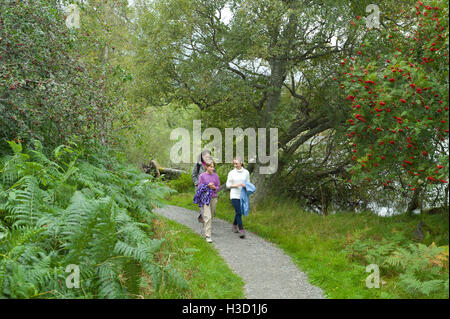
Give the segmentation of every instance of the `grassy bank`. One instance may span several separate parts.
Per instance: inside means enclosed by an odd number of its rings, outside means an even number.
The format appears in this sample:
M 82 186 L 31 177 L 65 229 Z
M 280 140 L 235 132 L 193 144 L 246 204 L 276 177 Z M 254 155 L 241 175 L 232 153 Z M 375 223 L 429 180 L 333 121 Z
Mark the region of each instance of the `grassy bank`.
M 269 200 L 258 208 L 253 207 L 250 215 L 244 218 L 244 225 L 247 229 L 276 244 L 283 249 L 309 278 L 312 283 L 322 288 L 328 298 L 448 298 L 448 215 L 430 215 L 383 217 L 368 213 L 340 213 L 325 217 L 303 211 L 293 200 Z M 234 211 L 226 193 L 222 193 L 217 207 L 217 217 L 231 222 L 234 217 Z M 380 271 L 380 288 L 366 288 L 366 278 L 371 274 L 365 270 L 368 264 L 378 264 Z M 168 203 L 192 209 L 197 207 L 192 203 L 193 191 L 170 196 Z M 414 237 L 414 232 L 420 219 L 425 223 L 424 233 L 425 237 L 419 246 Z
M 206 242 L 203 238 L 185 226 L 179 224 L 163 217 L 156 217 L 152 222 L 153 231 L 155 238 L 164 238 L 165 241 L 156 255 L 160 264 L 170 264 L 186 281 L 189 285 L 184 289 L 180 289 L 172 285 L 163 285 L 157 295 L 150 284 L 152 279 L 148 276 L 145 279 L 148 285 L 142 289 L 141 294 L 146 298 L 179 299 L 239 299 L 244 298 L 243 288 L 244 283 L 240 277 L 233 273 L 214 247 Z

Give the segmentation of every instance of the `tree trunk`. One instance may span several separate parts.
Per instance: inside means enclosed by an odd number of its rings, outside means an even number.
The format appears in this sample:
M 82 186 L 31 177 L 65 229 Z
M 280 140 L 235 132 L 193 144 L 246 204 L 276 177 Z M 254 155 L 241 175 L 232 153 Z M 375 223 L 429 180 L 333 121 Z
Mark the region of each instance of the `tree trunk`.
M 252 202 L 252 203 L 256 204 L 261 203 L 265 199 L 266 199 L 270 192 L 271 188 L 271 182 L 273 179 L 273 174 L 271 175 L 265 174 L 261 174 L 259 171 L 261 164 L 257 163 L 254 166 L 253 173 L 251 177 L 251 182 L 255 185 L 256 189 L 255 193 L 250 197 Z
M 426 226 L 424 222 L 421 220 L 420 220 L 416 228 L 413 233 L 415 238 L 420 241 L 423 241 L 424 237 L 424 234 L 423 227 Z
M 268 89 L 267 103 L 264 116 L 264 124 L 266 128 L 271 123 L 274 112 L 278 110 L 278 107 L 280 102 L 282 87 L 284 81 L 286 77 L 286 61 L 276 57 L 270 61 L 271 72 L 270 79 L 270 85 Z
M 328 214 L 328 198 L 326 193 L 323 189 L 322 185 L 320 185 L 321 198 L 322 214 L 323 216 L 327 216 Z
M 266 106 L 263 112 L 261 127 L 268 129 L 270 129 L 274 114 L 278 109 L 280 101 L 283 83 L 286 76 L 286 60 L 275 56 L 270 63 L 271 68 L 270 85 L 268 89 Z M 274 174 L 270 175 L 266 174 L 260 174 L 259 170 L 262 165 L 258 162 L 253 165 L 253 170 L 252 183 L 256 186 L 257 190 L 252 196 L 252 200 L 255 204 L 261 202 L 269 193 Z M 271 144 L 266 140 L 266 150 L 262 150 L 267 154 Z M 270 138 L 268 135 L 267 137 L 268 141 Z M 280 170 L 279 165 L 277 170 Z
M 412 215 L 414 210 L 416 209 L 420 209 L 421 212 L 422 210 L 422 204 L 420 198 L 421 189 L 420 187 L 416 187 L 418 188 L 414 191 L 413 196 L 411 200 L 408 205 L 407 212 L 407 214 Z
M 448 184 L 445 190 L 444 207 L 445 210 L 448 214 L 449 210 L 449 202 L 448 198 L 449 192 L 449 187 Z

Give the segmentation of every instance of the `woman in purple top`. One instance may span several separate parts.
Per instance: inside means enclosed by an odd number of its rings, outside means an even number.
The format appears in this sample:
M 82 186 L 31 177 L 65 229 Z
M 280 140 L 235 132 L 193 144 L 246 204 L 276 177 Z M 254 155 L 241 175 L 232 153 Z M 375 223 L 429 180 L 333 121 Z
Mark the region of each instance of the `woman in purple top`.
M 211 198 L 210 205 L 203 205 L 203 213 L 204 225 L 203 223 L 205 237 L 207 242 L 212 243 L 211 235 L 211 231 L 212 219 L 214 217 L 217 203 L 217 193 L 220 189 L 220 181 L 218 175 L 214 171 L 215 167 L 215 163 L 212 161 L 205 164 L 206 168 L 206 172 L 200 174 L 198 184 L 199 188 L 202 184 L 207 184 L 213 191 Z

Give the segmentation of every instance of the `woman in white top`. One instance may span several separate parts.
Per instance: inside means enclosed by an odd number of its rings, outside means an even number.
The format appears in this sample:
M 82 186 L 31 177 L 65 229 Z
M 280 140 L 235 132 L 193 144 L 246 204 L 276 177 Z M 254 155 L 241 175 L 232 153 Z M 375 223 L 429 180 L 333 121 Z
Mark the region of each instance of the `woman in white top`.
M 226 187 L 230 189 L 230 198 L 234 207 L 235 211 L 235 218 L 233 224 L 233 231 L 240 234 L 240 238 L 245 238 L 245 233 L 242 221 L 242 215 L 240 203 L 240 196 L 242 187 L 245 187 L 245 182 L 250 181 L 248 169 L 243 168 L 243 162 L 240 158 L 236 157 L 233 161 L 235 168 L 228 173 L 228 177 L 226 183 Z

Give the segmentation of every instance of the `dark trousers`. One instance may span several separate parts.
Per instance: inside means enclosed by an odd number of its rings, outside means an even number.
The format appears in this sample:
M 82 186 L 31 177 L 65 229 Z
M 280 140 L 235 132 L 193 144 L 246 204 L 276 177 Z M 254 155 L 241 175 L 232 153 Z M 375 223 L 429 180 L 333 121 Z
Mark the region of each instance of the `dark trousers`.
M 232 203 L 235 210 L 235 218 L 233 224 L 234 225 L 238 225 L 238 227 L 241 231 L 243 229 L 242 216 L 240 204 L 240 199 L 232 199 Z

